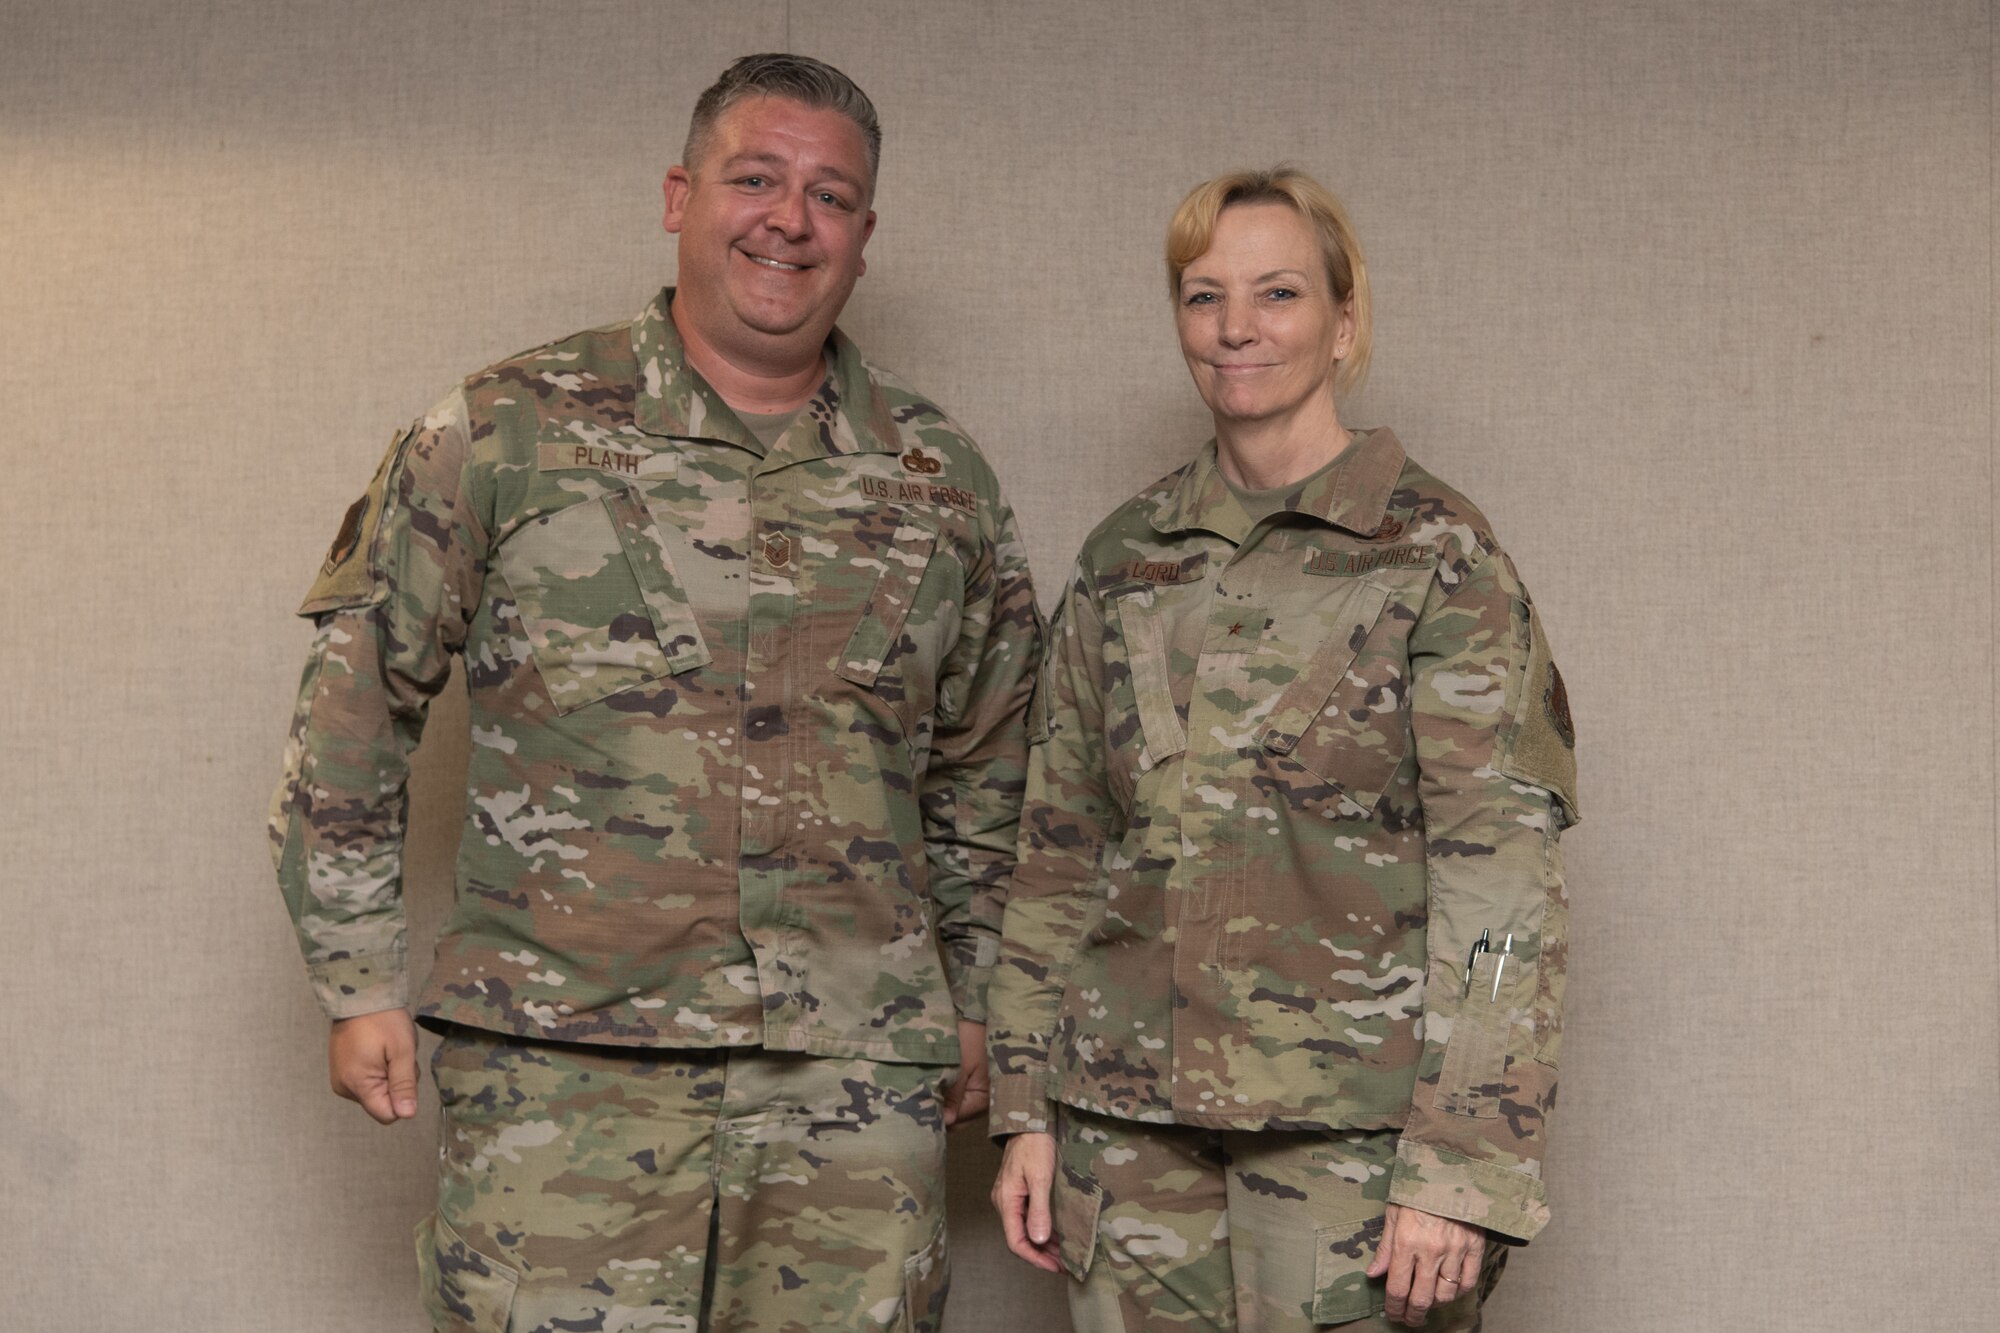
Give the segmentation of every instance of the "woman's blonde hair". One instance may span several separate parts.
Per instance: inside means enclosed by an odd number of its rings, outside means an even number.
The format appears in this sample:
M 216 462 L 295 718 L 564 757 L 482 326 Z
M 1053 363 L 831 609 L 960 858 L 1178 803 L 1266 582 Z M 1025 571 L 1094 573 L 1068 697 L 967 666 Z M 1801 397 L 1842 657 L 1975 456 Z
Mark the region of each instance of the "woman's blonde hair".
M 1370 290 L 1363 255 L 1346 210 L 1337 197 L 1309 175 L 1288 165 L 1262 170 L 1241 170 L 1220 175 L 1193 188 L 1178 206 L 1168 225 L 1165 250 L 1170 297 L 1179 300 L 1179 285 L 1186 267 L 1210 248 L 1220 214 L 1232 205 L 1269 202 L 1289 206 L 1314 225 L 1336 303 L 1351 305 L 1356 330 L 1348 356 L 1341 361 L 1335 379 L 1336 392 L 1343 397 L 1357 390 L 1365 378 L 1372 350 Z

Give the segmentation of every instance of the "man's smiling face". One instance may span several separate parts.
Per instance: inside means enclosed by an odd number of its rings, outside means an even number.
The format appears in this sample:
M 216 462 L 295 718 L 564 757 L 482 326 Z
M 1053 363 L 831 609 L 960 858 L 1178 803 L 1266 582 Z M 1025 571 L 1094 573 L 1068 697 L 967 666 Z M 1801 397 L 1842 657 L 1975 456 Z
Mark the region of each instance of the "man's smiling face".
M 800 349 L 817 352 L 866 265 L 861 254 L 875 224 L 869 206 L 873 185 L 862 131 L 841 113 L 769 95 L 740 102 L 718 118 L 700 162 L 671 169 L 665 181 L 665 229 L 680 236 L 677 317 L 695 321 L 707 342 L 732 359 L 763 361 Z

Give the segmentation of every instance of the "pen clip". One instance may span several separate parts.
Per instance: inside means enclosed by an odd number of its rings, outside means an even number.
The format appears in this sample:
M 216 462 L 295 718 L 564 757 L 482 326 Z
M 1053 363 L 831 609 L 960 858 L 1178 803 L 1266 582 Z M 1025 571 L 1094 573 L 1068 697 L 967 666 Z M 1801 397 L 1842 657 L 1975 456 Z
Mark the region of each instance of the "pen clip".
M 1490 929 L 1483 929 L 1480 936 L 1473 944 L 1468 953 L 1465 968 L 1464 991 L 1468 996 L 1473 970 L 1479 955 L 1490 951 Z
M 1497 1003 L 1501 980 L 1506 961 L 1512 956 L 1513 933 L 1509 932 L 1504 939 L 1499 961 L 1496 966 L 1492 994 L 1489 1002 Z

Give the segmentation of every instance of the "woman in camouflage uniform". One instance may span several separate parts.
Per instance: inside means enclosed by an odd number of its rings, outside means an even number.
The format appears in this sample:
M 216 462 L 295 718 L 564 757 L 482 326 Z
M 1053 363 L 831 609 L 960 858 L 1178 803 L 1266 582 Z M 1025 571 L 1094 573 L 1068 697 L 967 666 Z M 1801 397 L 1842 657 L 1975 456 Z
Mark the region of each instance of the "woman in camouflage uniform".
M 1191 191 L 1168 227 L 1167 265 L 1182 350 L 1216 431 L 1194 460 L 1119 507 L 1086 541 L 1058 612 L 1031 719 L 1032 759 L 1016 874 L 990 999 L 993 1131 L 1007 1146 L 994 1194 L 1013 1251 L 1040 1268 L 1066 1270 L 1078 1328 L 1475 1328 L 1509 1242 L 1526 1241 L 1547 1221 L 1539 1164 L 1558 1063 L 1566 910 L 1558 834 L 1576 819 L 1573 738 L 1565 694 L 1530 599 L 1479 510 L 1413 462 L 1388 429 L 1348 431 L 1338 409 L 1362 379 L 1370 349 L 1369 288 L 1360 250 L 1340 202 L 1304 173 L 1283 169 L 1222 176 Z

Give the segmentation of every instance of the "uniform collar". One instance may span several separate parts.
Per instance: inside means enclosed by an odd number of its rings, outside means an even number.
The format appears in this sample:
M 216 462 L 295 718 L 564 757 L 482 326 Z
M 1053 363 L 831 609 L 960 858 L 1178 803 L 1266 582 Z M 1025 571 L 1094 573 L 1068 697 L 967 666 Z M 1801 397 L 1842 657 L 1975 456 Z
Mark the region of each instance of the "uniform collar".
M 632 324 L 632 345 L 638 369 L 635 408 L 638 427 L 649 435 L 725 442 L 764 456 L 766 450 L 717 393 L 686 361 L 684 346 L 669 312 L 675 289 L 665 287 Z M 836 327 L 825 345 L 830 368 L 825 379 L 769 453 L 795 459 L 899 450 L 898 435 L 888 408 L 876 387 L 856 346 Z
M 1286 499 L 1285 508 L 1311 516 L 1360 536 L 1371 536 L 1381 525 L 1407 455 L 1389 428 L 1355 431 L 1353 439 L 1334 466 L 1310 479 Z M 1171 533 L 1199 527 L 1241 544 L 1248 536 L 1251 526 L 1219 470 L 1216 443 L 1212 438 L 1155 509 L 1150 521 L 1158 532 Z

